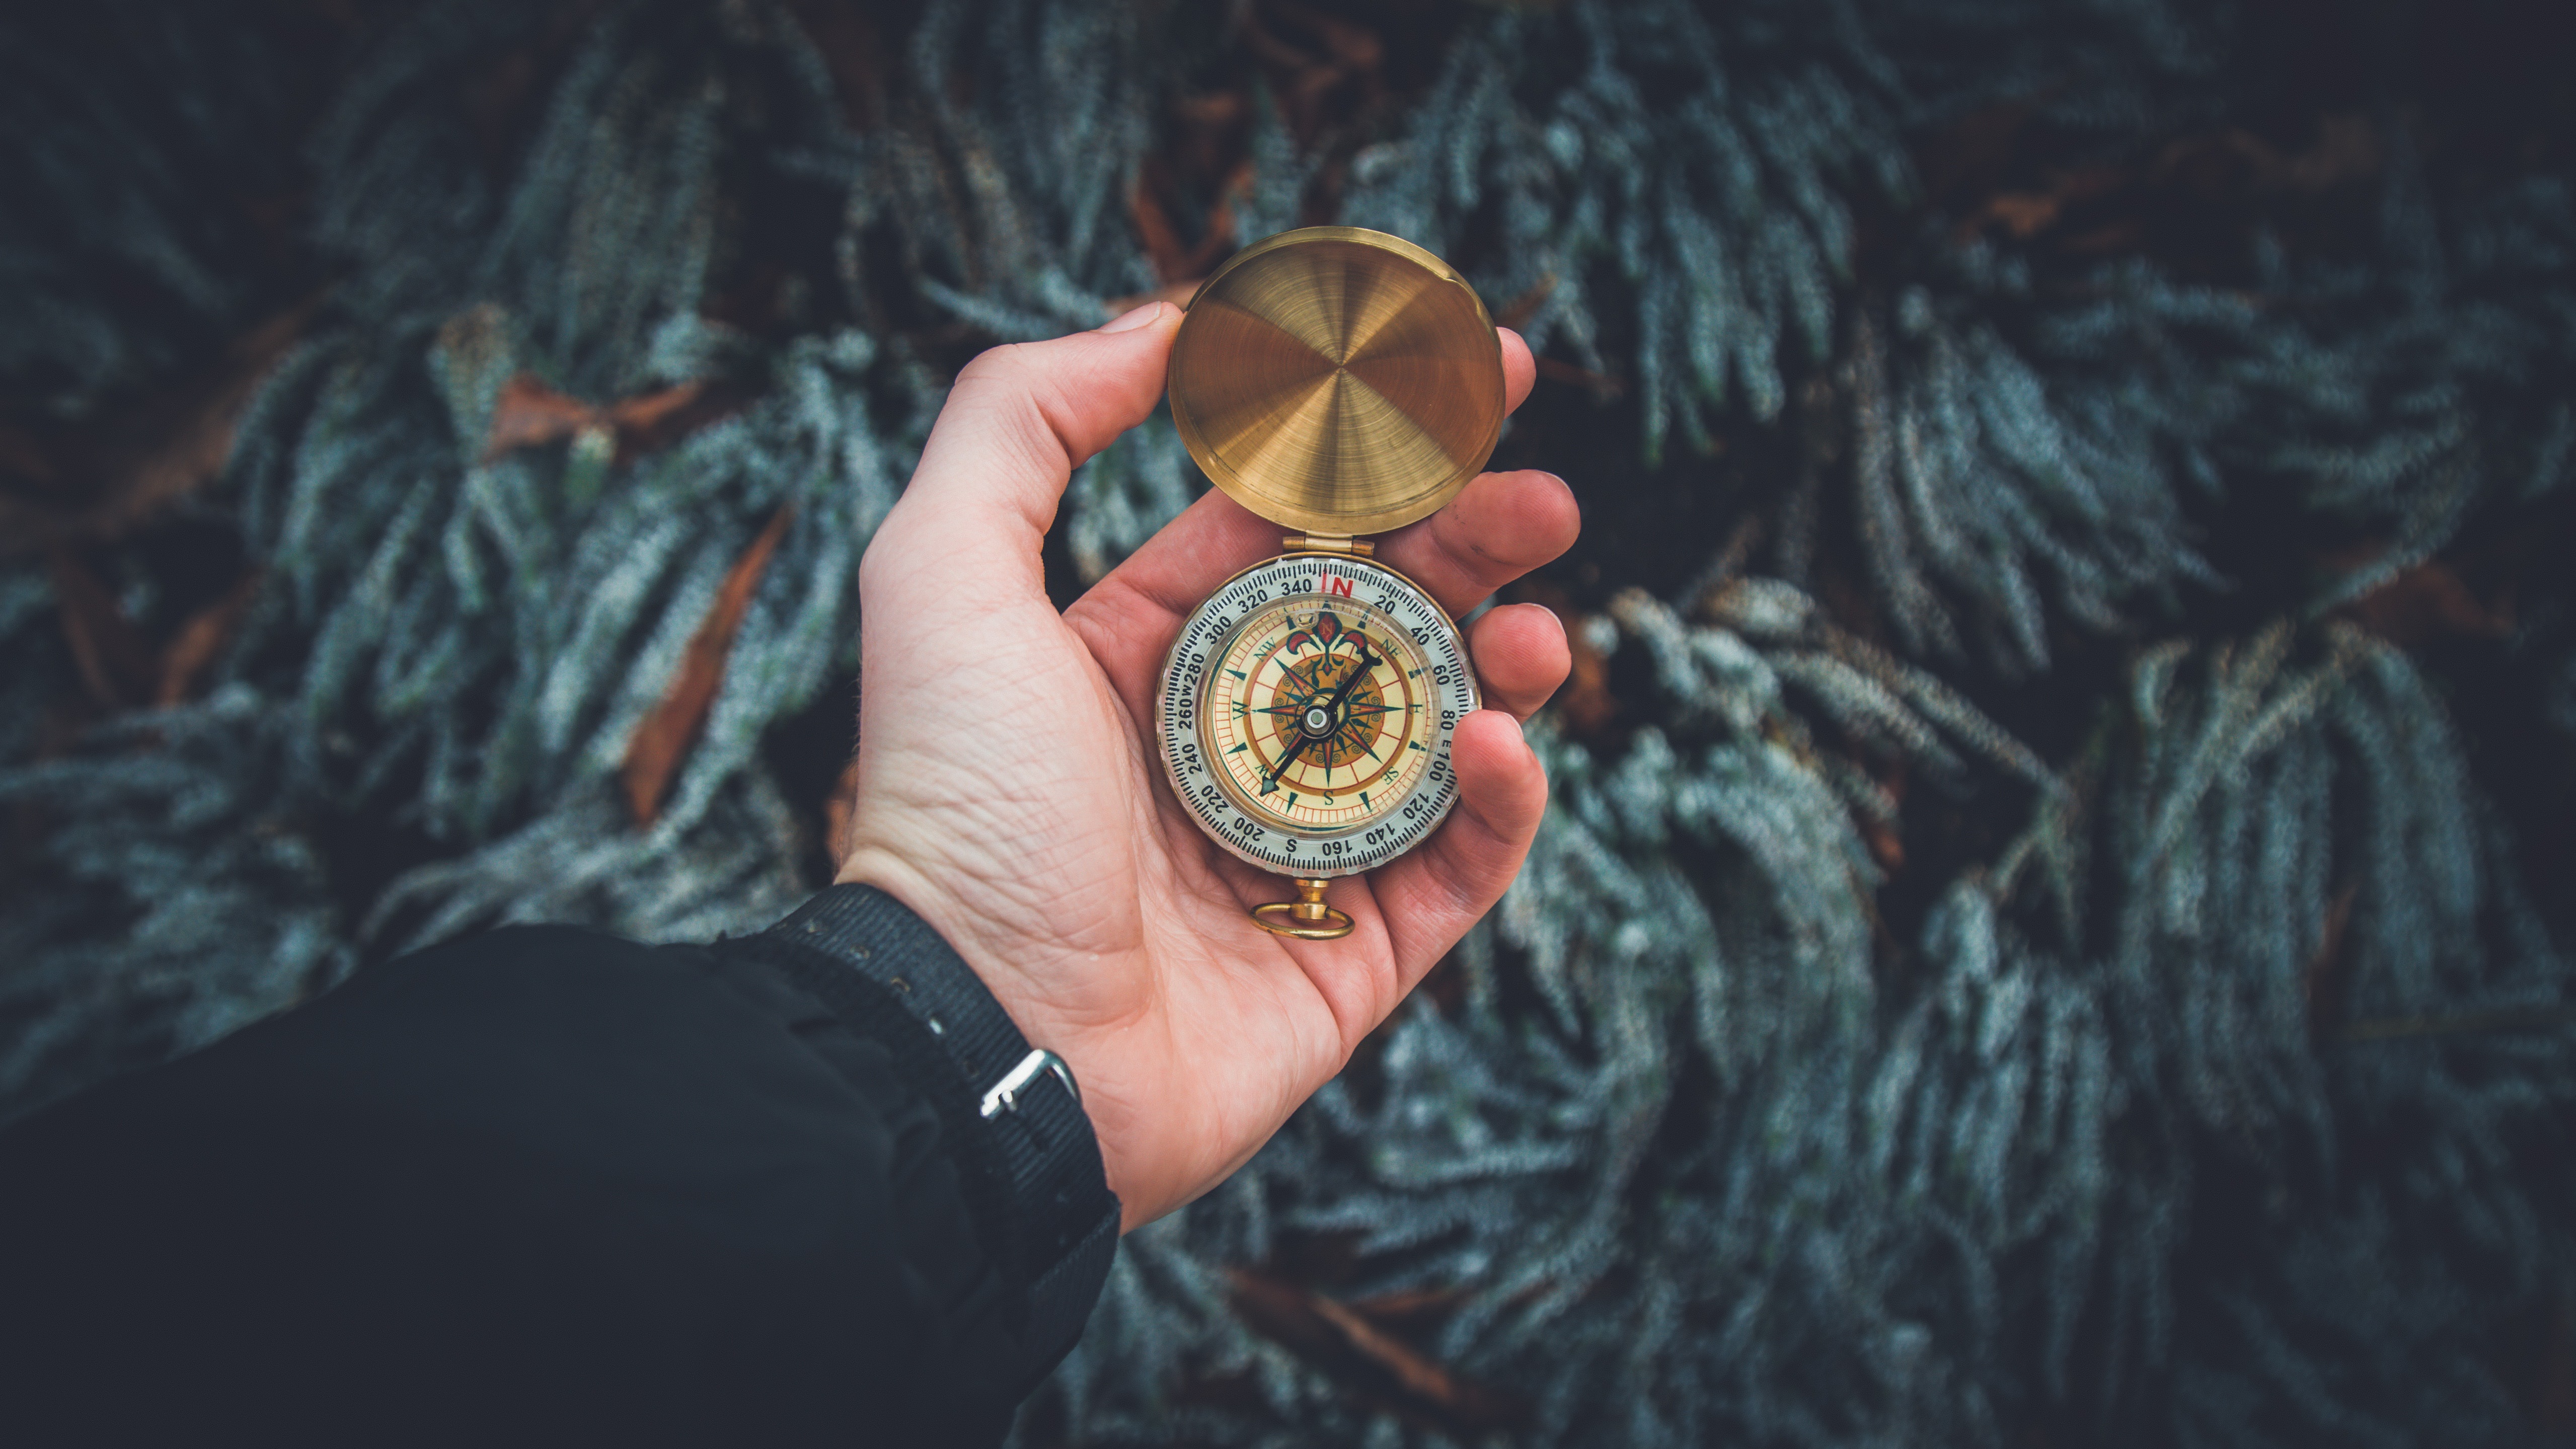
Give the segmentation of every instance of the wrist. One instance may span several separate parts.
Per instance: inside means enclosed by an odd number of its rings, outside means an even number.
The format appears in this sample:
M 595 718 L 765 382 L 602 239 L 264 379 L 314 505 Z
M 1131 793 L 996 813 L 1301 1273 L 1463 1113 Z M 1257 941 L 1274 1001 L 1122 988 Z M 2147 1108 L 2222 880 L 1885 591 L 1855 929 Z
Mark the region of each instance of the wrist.
M 899 900 L 879 890 L 837 884 L 759 936 L 731 939 L 717 948 L 765 962 L 826 1006 L 852 1032 L 886 1047 L 899 1078 L 937 1114 L 942 1151 L 955 1167 L 984 1250 L 1025 1305 L 992 1367 L 1004 1377 L 1052 1365 L 1072 1340 L 1098 1291 L 1123 1220 L 1119 1203 L 1107 1189 L 1098 1148 L 1074 1078 L 1028 1042 L 975 974 L 930 925 Z
M 866 887 L 891 898 L 925 923 L 967 967 L 1021 1032 L 1035 1044 L 1061 1051 L 1061 1045 L 1047 1038 L 1060 1034 L 1051 1020 L 1030 1001 L 1014 957 L 1002 942 L 993 939 L 992 923 L 953 892 L 939 887 L 933 875 L 900 855 L 865 842 L 855 843 L 837 871 L 834 885 Z
M 1098 1029 L 1116 1014 L 1078 996 L 1103 986 L 1114 973 L 1097 970 L 1059 973 L 1057 981 L 1031 969 L 1043 957 L 1064 952 L 1062 943 L 1028 938 L 997 926 L 990 908 L 980 908 L 938 883 L 939 878 L 981 880 L 970 871 L 952 867 L 932 873 L 905 856 L 861 839 L 854 841 L 836 874 L 836 885 L 869 887 L 899 902 L 936 932 L 973 973 L 1030 1044 L 1059 1055 L 1088 1093 L 1084 1106 L 1094 1130 L 1109 1187 L 1126 1207 L 1125 1228 L 1132 1229 L 1160 1214 L 1151 1191 L 1139 1191 L 1134 1178 L 1138 1124 L 1116 1084 L 1115 1031 Z

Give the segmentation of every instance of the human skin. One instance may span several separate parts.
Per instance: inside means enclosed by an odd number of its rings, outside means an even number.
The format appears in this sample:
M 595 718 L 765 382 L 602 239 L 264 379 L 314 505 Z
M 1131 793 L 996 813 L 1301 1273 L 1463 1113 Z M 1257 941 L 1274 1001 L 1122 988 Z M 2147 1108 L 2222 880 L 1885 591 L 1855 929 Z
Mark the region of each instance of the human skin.
M 1074 1070 L 1128 1231 L 1191 1201 L 1245 1162 L 1501 895 L 1525 857 L 1546 806 L 1546 780 L 1520 725 L 1565 679 L 1571 661 L 1561 623 L 1540 605 L 1499 606 L 1478 619 L 1467 640 L 1485 704 L 1454 731 L 1457 806 L 1425 845 L 1368 875 L 1335 881 L 1326 899 L 1355 922 L 1346 939 L 1302 942 L 1265 933 L 1245 916 L 1249 905 L 1288 897 L 1287 884 L 1224 853 L 1203 835 L 1163 781 L 1152 733 L 1158 670 L 1187 616 L 1224 578 L 1279 551 L 1283 530 L 1211 491 L 1061 614 L 1045 594 L 1041 547 L 1073 468 L 1147 417 L 1161 393 L 1181 309 L 1158 301 L 1092 332 L 987 351 L 959 374 L 905 495 L 881 525 L 860 566 L 863 666 L 855 797 L 841 879 L 882 888 L 923 917 L 977 973 L 1030 1042 L 1060 1054 Z M 1455 617 L 1572 544 L 1580 521 L 1570 490 L 1550 473 L 1481 474 L 1438 514 L 1379 539 L 1377 557 L 1422 585 Z M 1508 405 L 1525 399 L 1535 371 L 1525 343 L 1501 332 Z

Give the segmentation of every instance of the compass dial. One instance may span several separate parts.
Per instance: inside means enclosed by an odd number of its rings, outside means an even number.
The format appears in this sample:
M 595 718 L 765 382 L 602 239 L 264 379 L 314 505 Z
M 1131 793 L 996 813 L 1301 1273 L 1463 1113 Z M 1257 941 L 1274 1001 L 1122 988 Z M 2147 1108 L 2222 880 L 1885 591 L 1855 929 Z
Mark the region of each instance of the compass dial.
M 1160 715 L 1164 759 L 1175 789 L 1211 836 L 1242 859 L 1295 876 L 1330 877 L 1368 870 L 1421 842 L 1455 802 L 1449 745 L 1458 721 L 1477 706 L 1476 690 L 1455 625 L 1419 588 L 1385 566 L 1342 555 L 1289 555 L 1257 565 L 1220 588 L 1185 626 L 1165 670 Z

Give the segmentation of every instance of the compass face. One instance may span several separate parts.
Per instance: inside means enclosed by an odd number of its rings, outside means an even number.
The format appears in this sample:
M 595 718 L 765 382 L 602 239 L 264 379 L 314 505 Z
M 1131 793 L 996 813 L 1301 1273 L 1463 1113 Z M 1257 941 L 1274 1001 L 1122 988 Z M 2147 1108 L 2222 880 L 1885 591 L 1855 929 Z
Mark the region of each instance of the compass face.
M 1373 868 L 1422 842 L 1455 802 L 1449 747 L 1458 722 L 1477 707 L 1477 694 L 1456 627 L 1420 589 L 1384 565 L 1341 555 L 1289 555 L 1256 565 L 1222 586 L 1185 625 L 1165 668 L 1159 715 L 1164 760 L 1175 790 L 1205 830 L 1231 853 L 1266 869 L 1308 878 L 1346 875 Z

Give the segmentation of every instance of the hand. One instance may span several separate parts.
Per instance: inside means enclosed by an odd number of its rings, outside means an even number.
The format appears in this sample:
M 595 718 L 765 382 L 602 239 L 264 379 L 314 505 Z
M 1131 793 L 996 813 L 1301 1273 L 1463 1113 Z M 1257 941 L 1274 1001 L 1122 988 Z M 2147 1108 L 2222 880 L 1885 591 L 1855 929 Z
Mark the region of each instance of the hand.
M 841 879 L 880 887 L 917 912 L 967 960 L 1029 1040 L 1071 1064 L 1130 1230 L 1204 1193 L 1251 1156 L 1501 894 L 1523 860 L 1546 806 L 1546 779 L 1518 726 L 1565 678 L 1571 661 L 1560 623 L 1535 604 L 1497 608 L 1480 619 L 1468 643 L 1488 707 L 1461 720 L 1452 739 L 1459 803 L 1429 842 L 1365 877 L 1337 880 L 1327 898 L 1356 923 L 1350 937 L 1321 943 L 1275 937 L 1246 918 L 1250 904 L 1286 898 L 1286 884 L 1216 849 L 1168 791 L 1152 736 L 1158 670 L 1187 616 L 1223 578 L 1279 550 L 1283 530 L 1211 491 L 1061 615 L 1045 596 L 1040 551 L 1071 470 L 1152 411 L 1182 312 L 1157 302 L 1090 333 L 987 351 L 959 375 L 905 495 L 884 522 L 860 565 L 863 669 L 856 793 Z M 1578 511 L 1563 481 L 1542 472 L 1483 474 L 1438 514 L 1379 540 L 1378 557 L 1424 586 L 1455 616 L 1572 544 Z M 1502 333 L 1509 404 L 1525 398 L 1535 370 L 1525 344 Z

